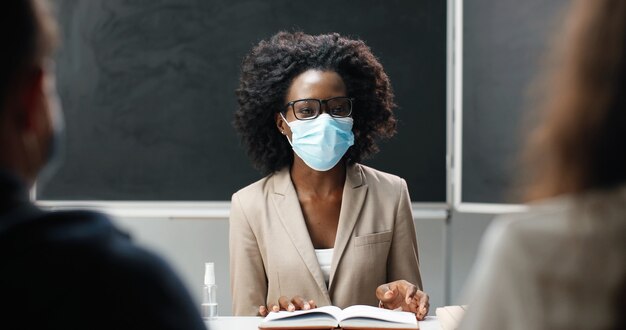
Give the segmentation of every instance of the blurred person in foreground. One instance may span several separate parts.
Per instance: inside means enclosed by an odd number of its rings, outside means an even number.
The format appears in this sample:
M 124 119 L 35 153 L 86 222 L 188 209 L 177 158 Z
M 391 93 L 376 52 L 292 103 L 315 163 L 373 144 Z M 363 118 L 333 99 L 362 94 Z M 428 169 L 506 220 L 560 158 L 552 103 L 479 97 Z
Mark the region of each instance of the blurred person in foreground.
M 0 56 L 0 258 L 2 265 L 0 272 L 0 305 L 3 324 L 11 324 L 14 329 L 205 329 L 199 312 L 180 281 L 168 265 L 159 257 L 134 245 L 126 234 L 118 230 L 104 215 L 85 211 L 46 212 L 30 202 L 28 192 L 38 177 L 49 170 L 49 165 L 58 156 L 59 136 L 62 130 L 62 117 L 54 82 L 55 78 L 52 58 L 56 42 L 55 23 L 44 1 L 30 0 L 8 0 L 2 2 L 0 13 L 0 42 L 3 46 Z
M 460 327 L 466 329 L 621 329 L 626 327 L 626 161 L 626 0 L 581 0 L 574 3 L 553 57 L 552 69 L 541 87 L 546 96 L 540 98 L 539 114 L 540 123 L 531 135 L 527 145 L 527 168 L 530 172 L 527 196 L 530 206 L 529 211 L 523 214 L 503 216 L 493 222 L 485 235 L 479 255 L 465 293 L 469 307 Z

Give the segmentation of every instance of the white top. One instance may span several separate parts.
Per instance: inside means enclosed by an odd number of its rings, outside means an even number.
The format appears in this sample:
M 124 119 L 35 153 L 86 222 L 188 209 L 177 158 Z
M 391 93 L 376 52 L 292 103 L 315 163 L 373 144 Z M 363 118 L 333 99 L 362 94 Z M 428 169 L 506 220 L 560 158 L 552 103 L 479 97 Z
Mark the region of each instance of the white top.
M 334 248 L 328 249 L 315 249 L 315 253 L 323 275 L 327 287 L 329 283 L 329 279 L 331 271 L 331 265 L 333 256 Z
M 575 197 L 563 197 L 531 207 L 531 211 L 525 214 L 506 216 L 494 221 L 485 234 L 477 260 L 464 293 L 465 300 L 461 302 L 469 305 L 460 329 L 596 329 L 609 328 L 624 306 L 615 307 L 615 299 L 625 299 L 626 258 L 626 186 L 612 191 L 589 193 Z

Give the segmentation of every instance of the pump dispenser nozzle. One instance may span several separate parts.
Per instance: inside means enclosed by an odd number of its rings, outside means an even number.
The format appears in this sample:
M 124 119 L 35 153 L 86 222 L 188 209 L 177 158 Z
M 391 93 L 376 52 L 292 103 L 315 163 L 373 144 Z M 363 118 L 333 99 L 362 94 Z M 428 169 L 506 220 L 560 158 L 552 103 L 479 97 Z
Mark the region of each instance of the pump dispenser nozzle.
M 205 272 L 203 292 L 202 310 L 202 316 L 205 320 L 217 317 L 218 313 L 218 306 L 216 296 L 215 274 L 213 262 L 205 263 Z
M 207 285 L 215 285 L 214 263 L 210 262 L 211 263 L 205 263 L 205 271 L 204 284 Z

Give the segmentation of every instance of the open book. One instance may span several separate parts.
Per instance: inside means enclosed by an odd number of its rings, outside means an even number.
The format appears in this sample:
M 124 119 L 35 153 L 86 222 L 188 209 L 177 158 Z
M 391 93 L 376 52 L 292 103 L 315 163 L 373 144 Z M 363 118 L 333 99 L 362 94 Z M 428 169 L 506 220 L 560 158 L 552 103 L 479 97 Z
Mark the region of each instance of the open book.
M 314 309 L 289 312 L 282 311 L 269 313 L 259 325 L 259 329 L 282 329 L 286 328 L 293 329 L 334 329 L 338 327 L 345 329 L 418 329 L 418 325 L 415 314 L 409 312 L 395 311 L 364 305 L 354 305 L 344 309 L 334 306 L 325 306 Z

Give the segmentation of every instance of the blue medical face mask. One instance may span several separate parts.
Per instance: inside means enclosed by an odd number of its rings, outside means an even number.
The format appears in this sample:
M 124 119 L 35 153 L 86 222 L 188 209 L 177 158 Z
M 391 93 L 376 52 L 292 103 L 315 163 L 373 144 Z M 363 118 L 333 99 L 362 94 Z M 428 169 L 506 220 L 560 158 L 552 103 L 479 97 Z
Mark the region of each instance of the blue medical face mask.
M 341 159 L 349 148 L 354 144 L 354 136 L 352 131 L 353 121 L 352 117 L 336 118 L 324 113 L 315 119 L 311 120 L 296 120 L 290 123 L 283 117 L 284 122 L 290 127 L 292 134 L 292 142 L 287 138 L 295 153 L 311 168 L 317 171 L 327 171 L 334 167 Z

